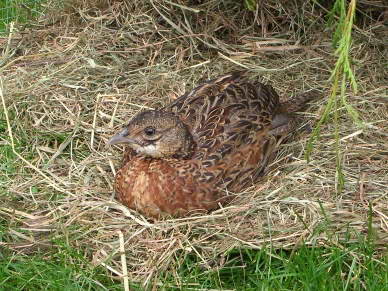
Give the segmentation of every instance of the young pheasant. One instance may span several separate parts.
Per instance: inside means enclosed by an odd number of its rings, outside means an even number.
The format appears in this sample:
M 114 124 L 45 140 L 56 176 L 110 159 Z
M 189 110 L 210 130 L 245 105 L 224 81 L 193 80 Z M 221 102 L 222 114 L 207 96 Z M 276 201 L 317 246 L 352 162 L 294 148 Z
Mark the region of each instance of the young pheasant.
M 311 94 L 305 94 L 284 103 L 280 103 L 279 97 L 272 87 L 258 82 L 251 82 L 244 78 L 245 72 L 233 72 L 204 83 L 165 107 L 158 110 L 141 112 L 131 120 L 124 129 L 110 139 L 109 144 L 126 143 L 128 147 L 124 155 L 123 164 L 116 176 L 115 189 L 119 200 L 125 205 L 150 217 L 162 217 L 167 215 L 180 216 L 194 212 L 211 210 L 225 204 L 234 196 L 230 193 L 240 192 L 257 181 L 264 171 L 274 152 L 277 138 L 286 134 L 295 128 L 293 118 L 288 114 L 301 108 L 304 103 L 311 99 Z

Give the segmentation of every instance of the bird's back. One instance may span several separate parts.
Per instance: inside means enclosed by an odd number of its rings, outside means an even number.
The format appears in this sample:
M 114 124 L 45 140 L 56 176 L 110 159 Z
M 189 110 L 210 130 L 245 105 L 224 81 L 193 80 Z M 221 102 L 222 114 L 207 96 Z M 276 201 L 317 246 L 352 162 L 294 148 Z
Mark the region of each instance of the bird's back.
M 244 78 L 244 72 L 235 72 L 207 81 L 181 97 L 163 109 L 177 114 L 189 128 L 198 146 L 192 159 L 202 161 L 204 174 L 198 178 L 209 182 L 213 180 L 216 186 L 229 186 L 231 191 L 238 191 L 248 184 L 253 182 L 252 176 L 259 176 L 266 164 L 272 148 L 273 141 L 268 135 L 273 117 L 280 105 L 279 97 L 272 87 L 258 82 L 253 82 Z
M 258 82 L 252 82 L 243 77 L 245 72 L 234 72 L 214 79 L 207 81 L 179 98 L 174 102 L 165 107 L 164 110 L 176 113 L 190 129 L 198 146 L 196 157 L 194 158 L 205 159 L 216 152 L 221 154 L 230 150 L 230 146 L 237 147 L 242 144 L 250 144 L 255 141 L 253 139 L 257 132 L 263 131 L 270 127 L 273 117 L 280 105 L 279 101 L 279 97 L 272 87 Z

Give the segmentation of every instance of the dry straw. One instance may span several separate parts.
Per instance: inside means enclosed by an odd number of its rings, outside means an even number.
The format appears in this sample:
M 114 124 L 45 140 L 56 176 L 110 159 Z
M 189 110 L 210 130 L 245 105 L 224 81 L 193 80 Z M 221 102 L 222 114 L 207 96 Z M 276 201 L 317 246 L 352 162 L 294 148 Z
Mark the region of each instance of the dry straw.
M 249 11 L 236 1 L 73 1 L 60 8 L 54 1 L 45 19 L 0 39 L 5 61 L 1 65 L 1 94 L 4 124 L 1 139 L 2 146 L 10 146 L 15 158 L 2 180 L 1 217 L 12 222 L 7 247 L 26 252 L 49 248 L 53 238 L 66 238 L 73 247 L 83 248 L 89 253 L 92 262 L 106 267 L 115 276 L 131 281 L 156 284 L 158 273 L 167 270 L 173 274 L 187 254 L 197 254 L 204 268 L 216 268 L 222 265 L 222 256 L 234 247 L 261 248 L 265 246 L 277 248 L 293 248 L 303 242 L 312 246 L 341 243 L 342 239 L 353 240 L 368 232 L 368 212 L 376 243 L 384 247 L 388 242 L 388 208 L 387 83 L 384 77 L 384 46 L 380 36 L 383 29 L 380 19 L 373 14 L 365 16 L 365 23 L 357 24 L 351 53 L 359 89 L 359 94 L 346 93 L 350 104 L 357 110 L 366 127 L 360 131 L 347 116 L 344 108 L 338 107 L 340 145 L 343 152 L 342 167 L 346 180 L 342 193 L 335 192 L 336 159 L 333 146 L 336 142 L 332 133 L 334 125 L 329 122 L 322 127 L 309 164 L 304 159 L 305 146 L 310 134 L 302 130 L 291 137 L 281 147 L 267 177 L 238 196 L 233 203 L 208 215 L 152 222 L 116 202 L 112 188 L 113 178 L 121 157 L 120 149 L 106 147 L 107 139 L 132 116 L 143 109 L 157 107 L 170 102 L 200 81 L 234 69 L 248 68 L 253 76 L 272 84 L 284 99 L 295 93 L 314 88 L 321 90 L 322 98 L 313 102 L 307 112 L 301 114 L 301 128 L 306 123 L 313 124 L 319 119 L 330 91 L 329 77 L 336 61 L 331 44 L 331 32 L 322 21 L 327 9 L 314 2 L 263 1 L 255 11 Z

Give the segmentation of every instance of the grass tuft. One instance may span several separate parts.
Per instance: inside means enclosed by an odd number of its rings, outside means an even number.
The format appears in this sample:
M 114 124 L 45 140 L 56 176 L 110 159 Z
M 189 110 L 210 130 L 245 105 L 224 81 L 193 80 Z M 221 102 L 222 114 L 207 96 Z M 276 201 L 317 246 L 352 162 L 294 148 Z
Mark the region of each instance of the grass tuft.
M 58 241 L 54 246 L 58 250 L 49 254 L 37 254 L 30 256 L 19 254 L 14 254 L 3 257 L 0 261 L 0 290 L 98 290 L 121 290 L 121 282 L 110 279 L 105 270 L 99 267 L 93 267 L 82 252 Z
M 359 114 L 347 100 L 345 95 L 348 81 L 349 82 L 354 94 L 357 94 L 357 83 L 351 66 L 350 55 L 351 44 L 352 42 L 351 37 L 356 8 L 356 0 L 350 0 L 347 13 L 346 12 L 346 0 L 336 0 L 331 11 L 329 24 L 333 22 L 334 15 L 339 14 L 339 19 L 336 23 L 337 27 L 333 36 L 333 44 L 336 48 L 335 53 L 337 60 L 330 78 L 332 82 L 331 92 L 323 113 L 312 133 L 307 144 L 305 157 L 309 162 L 311 154 L 315 144 L 319 137 L 322 125 L 330 120 L 330 116 L 333 115 L 335 128 L 334 132 L 335 142 L 336 166 L 336 186 L 337 193 L 341 193 L 344 189 L 345 179 L 342 166 L 343 162 L 340 140 L 340 133 L 339 116 L 340 106 L 338 100 L 339 99 L 341 103 L 346 109 L 349 115 L 352 119 L 360 128 L 365 128 L 359 117 Z
M 8 24 L 12 22 L 25 23 L 37 17 L 42 15 L 42 4 L 48 1 L 46 0 L 2 0 L 0 3 L 0 34 L 6 33 Z

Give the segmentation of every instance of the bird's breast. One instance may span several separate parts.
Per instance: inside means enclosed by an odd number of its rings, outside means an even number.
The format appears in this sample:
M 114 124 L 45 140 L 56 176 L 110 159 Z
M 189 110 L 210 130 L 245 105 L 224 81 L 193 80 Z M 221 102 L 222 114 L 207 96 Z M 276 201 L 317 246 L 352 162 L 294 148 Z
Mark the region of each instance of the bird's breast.
M 212 185 L 198 181 L 198 175 L 191 171 L 195 168 L 191 166 L 189 161 L 155 159 L 135 157 L 120 169 L 116 177 L 116 192 L 120 201 L 130 208 L 135 209 L 148 216 L 158 217 L 168 215 L 181 215 L 193 211 L 202 210 L 200 211 L 216 208 L 219 202 L 218 197 L 219 191 Z

